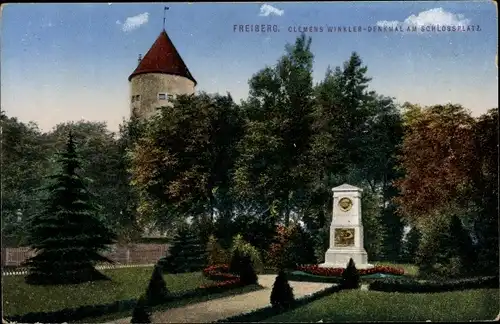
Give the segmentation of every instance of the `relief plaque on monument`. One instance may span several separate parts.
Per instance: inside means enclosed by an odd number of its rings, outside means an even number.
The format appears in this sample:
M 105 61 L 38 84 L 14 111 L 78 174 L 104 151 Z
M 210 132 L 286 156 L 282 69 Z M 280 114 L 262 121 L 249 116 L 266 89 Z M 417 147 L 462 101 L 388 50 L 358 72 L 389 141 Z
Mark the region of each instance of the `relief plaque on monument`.
M 336 228 L 335 231 L 335 246 L 338 247 L 347 247 L 354 246 L 354 238 L 355 232 L 354 228 Z
M 345 212 L 349 211 L 352 207 L 353 204 L 350 198 L 345 197 L 341 199 L 340 199 L 338 204 L 339 204 L 340 209 Z

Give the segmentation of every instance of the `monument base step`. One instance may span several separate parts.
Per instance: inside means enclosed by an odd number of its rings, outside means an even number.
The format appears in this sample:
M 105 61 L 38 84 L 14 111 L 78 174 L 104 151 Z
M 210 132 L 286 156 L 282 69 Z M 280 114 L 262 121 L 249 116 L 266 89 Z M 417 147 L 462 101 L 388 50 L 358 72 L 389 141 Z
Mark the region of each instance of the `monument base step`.
M 322 268 L 346 268 L 347 265 L 345 264 L 324 263 L 317 265 Z M 374 267 L 374 265 L 370 264 L 356 264 L 356 269 L 369 269 Z

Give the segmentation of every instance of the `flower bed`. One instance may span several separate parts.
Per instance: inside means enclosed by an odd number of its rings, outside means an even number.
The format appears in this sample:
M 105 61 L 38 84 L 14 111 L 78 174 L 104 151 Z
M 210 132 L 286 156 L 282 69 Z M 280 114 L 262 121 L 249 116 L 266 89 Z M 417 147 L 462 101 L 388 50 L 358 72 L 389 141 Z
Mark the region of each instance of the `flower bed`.
M 336 277 L 341 276 L 345 268 L 324 268 L 317 265 L 306 265 L 302 266 L 298 266 L 297 270 L 310 274 L 319 276 Z M 369 275 L 379 273 L 397 275 L 404 275 L 404 269 L 400 268 L 393 267 L 387 266 L 377 266 L 367 269 L 358 269 L 358 273 L 361 275 Z
M 224 264 L 222 265 L 216 265 L 210 266 L 204 269 L 203 271 L 203 275 L 212 280 L 221 281 L 228 281 L 235 280 L 239 279 L 239 277 L 233 274 L 229 273 L 229 265 Z

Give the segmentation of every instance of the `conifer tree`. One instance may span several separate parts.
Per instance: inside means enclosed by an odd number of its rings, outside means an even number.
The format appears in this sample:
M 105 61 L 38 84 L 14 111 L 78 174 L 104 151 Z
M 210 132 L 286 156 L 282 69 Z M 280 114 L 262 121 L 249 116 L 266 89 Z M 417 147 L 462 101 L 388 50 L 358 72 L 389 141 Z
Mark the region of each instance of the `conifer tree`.
M 252 262 L 251 257 L 248 255 L 243 255 L 240 260 L 240 269 L 239 274 L 241 282 L 245 285 L 257 284 L 258 280 L 258 278 L 253 265 Z
M 295 300 L 294 298 L 293 289 L 290 285 L 286 276 L 284 270 L 280 270 L 277 277 L 276 277 L 270 297 L 273 308 L 277 308 L 286 309 L 290 308 Z
M 164 298 L 168 292 L 165 281 L 163 277 L 163 273 L 160 266 L 156 265 L 154 268 L 147 290 L 146 294 L 149 302 L 152 303 L 160 302 Z
M 91 201 L 93 196 L 86 190 L 83 180 L 79 175 L 78 171 L 81 165 L 77 155 L 75 142 L 72 134 L 70 132 L 65 151 L 60 154 L 61 169 L 59 173 L 52 176 L 52 183 L 47 187 L 48 195 L 44 202 L 44 209 L 31 219 L 28 229 L 28 245 L 38 253 L 23 264 L 28 267 L 28 274 L 25 279 L 28 284 L 68 284 L 99 280 L 107 278 L 95 269 L 94 265 L 99 262 L 113 262 L 98 253 L 108 245 L 113 243 L 116 236 L 102 221 L 96 213 L 96 208 Z
M 342 274 L 342 280 L 341 285 L 343 289 L 355 289 L 359 288 L 360 280 L 360 278 L 359 273 L 352 258 L 351 257 L 347 266 L 344 270 Z
M 179 273 L 199 271 L 206 266 L 207 258 L 207 253 L 205 248 L 196 232 L 191 230 L 187 227 L 184 227 L 179 230 L 174 239 L 172 245 L 169 249 L 169 255 L 160 262 L 164 271 L 171 273 Z
M 138 301 L 133 311 L 132 316 L 131 323 L 151 323 L 149 311 L 148 313 L 148 306 L 146 300 L 142 295 L 141 297 Z

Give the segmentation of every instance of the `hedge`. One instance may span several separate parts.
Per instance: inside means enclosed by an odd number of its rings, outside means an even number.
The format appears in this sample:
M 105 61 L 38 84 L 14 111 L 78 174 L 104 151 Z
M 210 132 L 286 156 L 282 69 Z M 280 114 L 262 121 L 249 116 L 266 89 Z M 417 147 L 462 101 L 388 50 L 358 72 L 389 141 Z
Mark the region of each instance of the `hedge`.
M 264 320 L 270 317 L 292 310 L 319 299 L 338 292 L 342 290 L 340 286 L 336 285 L 337 286 L 332 286 L 312 294 L 295 300 L 295 302 L 292 307 L 286 310 L 279 310 L 272 307 L 271 305 L 263 308 L 252 311 L 247 313 L 241 314 L 216 321 L 215 323 L 238 322 L 259 322 Z
M 447 292 L 459 290 L 486 288 L 499 289 L 499 276 L 491 276 L 489 277 L 479 277 L 466 279 L 443 281 L 431 281 L 421 282 L 414 280 L 398 280 L 390 279 L 376 280 L 369 284 L 369 290 L 388 292 L 417 293 L 428 293 Z
M 72 322 L 82 320 L 86 318 L 102 316 L 114 313 L 130 311 L 135 307 L 138 299 L 129 299 L 106 304 L 96 305 L 88 305 L 75 308 L 67 308 L 62 310 L 51 312 L 33 312 L 20 315 L 6 316 L 5 318 L 8 322 L 27 323 L 53 323 Z M 170 293 L 162 300 L 150 306 L 152 306 L 195 297 L 201 297 L 234 289 L 242 286 L 238 279 L 229 281 L 217 283 L 209 286 L 204 286 L 190 291 L 177 293 Z

